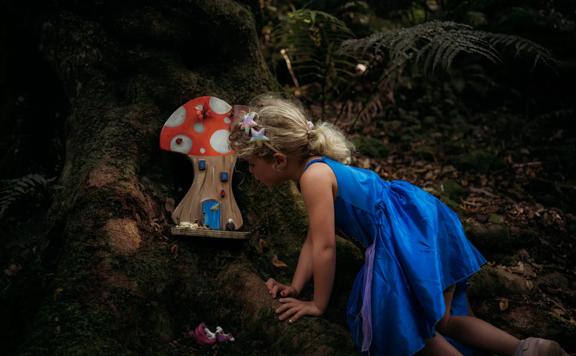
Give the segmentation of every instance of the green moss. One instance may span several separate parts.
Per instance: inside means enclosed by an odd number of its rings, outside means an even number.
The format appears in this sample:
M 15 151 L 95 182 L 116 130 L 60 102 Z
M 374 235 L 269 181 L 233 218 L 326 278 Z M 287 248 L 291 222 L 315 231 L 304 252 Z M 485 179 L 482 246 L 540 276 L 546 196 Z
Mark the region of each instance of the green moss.
M 489 218 L 489 222 L 495 224 L 503 224 L 504 222 L 504 218 L 502 215 L 496 214 L 490 214 Z
M 164 213 L 160 206 L 146 207 L 129 191 L 140 176 L 142 166 L 159 164 L 149 160 L 157 150 L 159 129 L 173 109 L 195 96 L 214 95 L 236 103 L 247 102 L 252 95 L 278 87 L 262 59 L 252 18 L 243 6 L 227 0 L 185 3 L 199 13 L 206 12 L 205 22 L 185 21 L 190 31 L 174 31 L 182 23 L 172 24 L 162 17 L 165 11 L 148 8 L 141 11 L 155 20 L 150 24 L 135 17 L 128 19 L 140 22 L 110 25 L 125 28 L 126 48 L 110 48 L 119 38 L 113 38 L 113 31 L 103 33 L 97 21 L 84 23 L 82 19 L 65 16 L 57 29 L 58 46 L 47 38 L 45 46 L 55 46 L 50 53 L 73 103 L 72 114 L 68 119 L 67 156 L 61 182 L 64 186 L 56 213 L 67 221 L 62 238 L 61 256 L 54 280 L 54 290 L 49 291 L 26 343 L 21 348 L 22 354 L 89 354 L 93 355 L 170 354 L 165 348 L 167 340 L 177 337 L 186 325 L 204 320 L 215 323 L 230 320 L 238 331 L 243 331 L 241 305 L 234 304 L 234 295 L 224 295 L 213 282 L 220 268 L 249 257 L 251 265 L 262 275 L 288 277 L 292 271 L 276 269 L 271 263 L 271 255 L 276 254 L 293 267 L 306 232 L 305 217 L 299 204 L 285 187 L 271 193 L 255 187 L 253 181 L 242 187 L 239 202 L 247 216 L 247 227 L 254 232 L 254 238 L 246 243 L 203 241 L 164 241 L 162 233 L 146 227 L 150 221 L 161 221 Z M 218 44 L 231 54 L 245 53 L 234 61 L 201 64 L 196 68 L 184 62 L 181 55 L 137 42 L 138 34 L 158 40 L 172 39 L 179 42 L 208 24 L 224 39 L 231 27 L 238 41 Z M 109 220 L 126 217 L 138 221 L 142 240 L 140 248 L 132 254 L 124 256 L 111 249 L 103 228 Z M 240 355 L 259 342 L 263 354 L 272 343 L 264 336 L 272 316 L 264 315 L 252 326 L 253 334 L 228 350 Z M 91 171 L 103 164 L 117 170 L 111 184 L 99 187 L 86 184 Z M 289 350 L 296 354 L 302 349 L 291 340 L 304 335 L 301 330 L 293 329 L 285 341 L 274 341 L 277 353 Z M 258 238 L 267 239 L 270 247 L 264 256 L 256 252 Z M 67 35 L 86 28 L 90 30 L 72 39 Z M 170 251 L 172 243 L 180 248 L 177 258 Z M 121 62 L 112 54 L 125 53 Z M 95 56 L 87 60 L 82 57 L 91 53 Z M 160 184 L 169 180 L 162 176 Z
M 508 291 L 505 284 L 498 278 L 494 270 L 491 268 L 484 267 L 481 271 L 472 276 L 468 289 L 469 294 L 472 298 L 481 300 L 494 298 L 496 296 L 508 295 Z
M 414 149 L 413 153 L 415 158 L 424 160 L 432 162 L 435 161 L 436 153 L 431 147 L 419 147 Z
M 54 305 L 42 308 L 33 329 L 34 331 L 22 348 L 21 355 L 104 355 L 108 354 L 131 355 L 132 353 L 126 349 L 125 344 L 116 339 L 115 335 L 116 327 L 110 312 L 97 304 L 82 304 L 63 301 Z
M 264 279 L 271 277 L 287 280 L 291 278 L 291 274 L 296 265 L 300 249 L 307 231 L 306 216 L 302 206 L 297 201 L 288 184 L 281 187 L 270 190 L 255 182 L 249 175 L 241 188 L 241 193 L 236 197 L 242 211 L 249 211 L 246 221 L 248 229 L 252 232 L 249 243 L 248 256 L 254 265 L 256 270 L 260 272 Z M 289 268 L 277 268 L 271 262 L 274 255 L 288 264 Z M 267 241 L 265 250 L 261 251 L 259 244 L 260 239 Z
M 456 201 L 460 201 L 464 196 L 466 193 L 466 189 L 460 185 L 455 181 L 453 180 L 447 179 L 442 182 L 442 191 L 451 199 Z
M 529 230 L 513 231 L 505 224 L 491 223 L 484 225 L 469 225 L 465 224 L 465 229 L 467 236 L 478 249 L 483 253 L 493 257 L 493 255 L 508 254 L 516 249 L 528 247 L 532 246 L 537 241 L 537 236 L 534 232 Z
M 352 141 L 358 151 L 363 154 L 369 157 L 378 158 L 384 158 L 388 156 L 389 150 L 381 141 L 371 137 L 357 137 L 352 139 Z
M 504 161 L 494 152 L 486 150 L 480 150 L 472 150 L 455 157 L 454 162 L 454 166 L 464 171 L 469 170 L 487 173 L 492 170 L 496 169 L 500 169 L 505 166 Z

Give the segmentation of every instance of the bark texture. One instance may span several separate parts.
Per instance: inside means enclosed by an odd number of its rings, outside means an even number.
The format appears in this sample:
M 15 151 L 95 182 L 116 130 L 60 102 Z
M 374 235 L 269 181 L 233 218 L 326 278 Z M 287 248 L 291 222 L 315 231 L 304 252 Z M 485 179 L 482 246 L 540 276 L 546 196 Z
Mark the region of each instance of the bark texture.
M 179 201 L 192 182 L 190 162 L 183 157 L 160 151 L 158 141 L 161 127 L 170 114 L 185 101 L 201 95 L 213 95 L 232 103 L 245 103 L 252 95 L 278 88 L 261 57 L 255 25 L 254 3 L 225 0 L 153 0 L 141 2 L 103 0 L 99 1 L 56 1 L 27 9 L 34 14 L 28 29 L 36 32 L 42 61 L 48 64 L 62 88 L 71 112 L 65 119 L 65 157 L 58 184 L 62 187 L 48 211 L 45 224 L 46 252 L 54 273 L 34 309 L 11 348 L 21 355 L 109 355 L 202 353 L 204 349 L 172 344 L 188 326 L 194 327 L 200 321 L 223 326 L 237 336 L 237 343 L 225 346 L 227 354 L 291 353 L 317 355 L 354 353 L 342 320 L 342 311 L 349 284 L 336 287 L 333 306 L 326 319 L 309 319 L 291 326 L 279 323 L 271 311 L 274 303 L 264 291 L 264 280 L 270 276 L 287 280 L 296 263 L 300 245 L 305 233 L 305 217 L 291 187 L 286 186 L 271 192 L 255 185 L 241 164 L 234 178 L 235 194 L 252 236 L 248 242 L 177 239 L 169 236 L 169 198 Z M 339 273 L 349 275 L 342 279 L 349 283 L 362 258 L 355 246 L 340 240 Z M 270 261 L 275 255 L 289 266 L 279 269 Z

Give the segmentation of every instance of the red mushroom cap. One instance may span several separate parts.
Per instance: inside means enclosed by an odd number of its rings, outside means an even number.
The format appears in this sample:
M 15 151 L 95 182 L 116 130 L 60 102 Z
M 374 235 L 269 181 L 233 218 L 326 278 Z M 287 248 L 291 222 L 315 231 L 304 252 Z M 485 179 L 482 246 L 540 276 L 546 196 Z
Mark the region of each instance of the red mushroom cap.
M 232 154 L 228 141 L 232 123 L 232 106 L 219 98 L 208 96 L 203 96 L 188 101 L 174 112 L 165 123 L 160 134 L 160 147 L 164 150 L 186 154 L 192 156 L 218 156 Z

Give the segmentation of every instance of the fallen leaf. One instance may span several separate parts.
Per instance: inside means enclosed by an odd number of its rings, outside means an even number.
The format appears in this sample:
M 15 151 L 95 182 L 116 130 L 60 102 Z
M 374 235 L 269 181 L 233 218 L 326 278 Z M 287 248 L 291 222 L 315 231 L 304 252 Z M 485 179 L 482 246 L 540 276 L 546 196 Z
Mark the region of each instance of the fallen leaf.
M 564 317 L 566 314 L 566 312 L 560 308 L 558 307 L 553 307 L 551 312 L 560 317 Z
M 259 249 L 259 253 L 263 253 L 266 247 L 266 241 L 263 239 L 259 239 L 258 242 Z
M 501 298 L 499 301 L 499 307 L 500 311 L 504 311 L 508 309 L 509 305 L 509 300 L 506 298 Z
M 275 267 L 280 268 L 284 268 L 288 267 L 287 264 L 282 261 L 278 259 L 277 255 L 274 255 L 272 259 L 272 263 Z
M 170 249 L 171 253 L 172 253 L 174 258 L 177 258 L 178 256 L 178 245 L 174 244 L 173 244 Z

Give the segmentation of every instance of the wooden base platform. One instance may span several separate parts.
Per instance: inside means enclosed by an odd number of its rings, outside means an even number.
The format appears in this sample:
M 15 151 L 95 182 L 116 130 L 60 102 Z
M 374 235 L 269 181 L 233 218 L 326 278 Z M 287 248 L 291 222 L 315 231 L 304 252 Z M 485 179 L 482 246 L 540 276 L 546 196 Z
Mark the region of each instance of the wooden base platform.
M 247 239 L 250 232 L 234 231 L 214 230 L 203 228 L 194 228 L 187 226 L 175 226 L 171 228 L 171 235 L 188 236 L 209 237 L 214 238 L 237 239 Z

